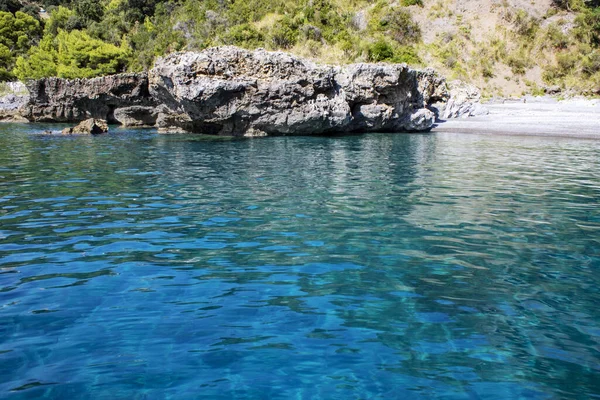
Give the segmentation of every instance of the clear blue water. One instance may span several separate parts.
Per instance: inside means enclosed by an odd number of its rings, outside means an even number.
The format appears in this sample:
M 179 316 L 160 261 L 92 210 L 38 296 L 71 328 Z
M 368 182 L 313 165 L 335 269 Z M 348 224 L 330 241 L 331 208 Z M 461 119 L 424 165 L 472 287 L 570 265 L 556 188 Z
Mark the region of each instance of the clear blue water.
M 584 399 L 600 397 L 600 141 L 444 134 L 274 138 L 255 140 L 210 139 L 191 136 L 161 136 L 149 131 L 117 131 L 104 137 L 49 137 L 31 134 L 44 126 L 4 125 L 0 127 L 0 398 L 19 399 Z

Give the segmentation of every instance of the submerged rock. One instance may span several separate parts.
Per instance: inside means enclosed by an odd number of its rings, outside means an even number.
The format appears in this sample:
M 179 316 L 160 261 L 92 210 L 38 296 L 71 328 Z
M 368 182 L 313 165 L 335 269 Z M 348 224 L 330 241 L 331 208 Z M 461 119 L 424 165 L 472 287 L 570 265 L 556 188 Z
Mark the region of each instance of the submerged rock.
M 108 123 L 104 120 L 95 119 L 91 118 L 82 122 L 76 126 L 71 128 L 65 128 L 62 132 L 63 135 L 78 134 L 102 134 L 108 132 Z
M 253 51 L 227 46 L 213 48 L 200 52 L 175 53 L 158 60 L 148 74 L 124 74 L 87 80 L 41 79 L 30 84 L 31 98 L 26 115 L 30 121 L 79 121 L 89 118 L 103 119 L 128 126 L 154 126 L 163 132 L 181 132 L 241 136 L 285 135 L 360 132 L 424 131 L 431 128 L 436 116 L 432 104 L 448 101 L 449 95 L 445 80 L 431 69 L 415 70 L 404 64 L 356 64 L 344 66 L 325 66 L 283 52 Z

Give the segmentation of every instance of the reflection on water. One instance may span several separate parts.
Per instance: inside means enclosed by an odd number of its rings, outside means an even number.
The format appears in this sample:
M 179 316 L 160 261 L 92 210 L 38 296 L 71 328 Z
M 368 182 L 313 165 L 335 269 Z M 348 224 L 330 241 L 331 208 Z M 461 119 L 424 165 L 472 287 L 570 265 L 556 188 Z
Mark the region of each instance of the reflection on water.
M 157 135 L 147 131 L 122 131 L 103 137 L 47 137 L 30 134 L 40 126 L 0 125 L 0 377 L 0 398 L 178 398 L 369 399 L 589 398 L 600 396 L 600 313 L 596 307 L 600 289 L 600 181 L 599 142 L 458 135 L 380 135 L 229 140 Z

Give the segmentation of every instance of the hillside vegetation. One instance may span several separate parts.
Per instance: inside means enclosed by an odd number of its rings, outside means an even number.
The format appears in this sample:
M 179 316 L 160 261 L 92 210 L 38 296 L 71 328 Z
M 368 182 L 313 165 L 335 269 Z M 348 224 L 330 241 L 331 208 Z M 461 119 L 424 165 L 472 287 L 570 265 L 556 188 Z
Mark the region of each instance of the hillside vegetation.
M 327 63 L 370 62 L 404 62 L 417 66 L 433 66 L 448 76 L 475 83 L 489 95 L 517 95 L 547 91 L 600 95 L 600 0 L 447 0 L 182 0 L 161 1 L 123 0 L 47 0 L 42 3 L 27 3 L 14 0 L 0 0 L 0 80 L 24 80 L 49 76 L 77 78 L 149 69 L 156 57 L 179 50 L 198 50 L 217 45 L 234 45 L 251 49 L 260 47 L 275 50 L 284 50 Z

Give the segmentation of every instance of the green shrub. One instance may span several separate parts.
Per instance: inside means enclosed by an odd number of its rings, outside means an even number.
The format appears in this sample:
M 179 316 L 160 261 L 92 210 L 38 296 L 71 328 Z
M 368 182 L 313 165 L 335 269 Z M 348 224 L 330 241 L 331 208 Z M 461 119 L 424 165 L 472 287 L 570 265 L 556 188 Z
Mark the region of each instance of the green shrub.
M 556 7 L 557 8 L 566 10 L 571 11 L 575 11 L 580 10 L 584 7 L 586 0 L 552 0 L 552 5 Z
M 576 29 L 575 34 L 579 40 L 594 46 L 600 46 L 600 7 L 597 7 L 591 10 L 587 10 L 576 18 Z
M 417 5 L 421 7 L 423 7 L 423 3 L 422 0 L 401 0 L 401 5 L 404 6 L 410 6 Z
M 87 27 L 91 22 L 99 22 L 102 18 L 104 14 L 104 8 L 102 4 L 97 0 L 79 0 L 72 3 L 79 21 Z
M 17 0 L 0 0 L 0 12 L 5 12 L 14 13 L 18 11 L 23 7 L 21 3 Z
M 394 57 L 392 61 L 398 63 L 406 63 L 410 65 L 418 65 L 422 63 L 422 61 L 418 55 L 414 47 L 408 46 L 400 46 L 394 50 Z
M 264 35 L 252 26 L 248 24 L 243 24 L 241 25 L 237 25 L 231 28 L 226 34 L 224 39 L 225 43 L 251 49 L 259 47 L 264 45 Z
M 383 40 L 379 40 L 372 45 L 368 48 L 368 60 L 372 62 L 391 61 L 394 57 L 394 52 L 393 48 L 390 44 Z
M 557 58 L 558 67 L 562 73 L 562 74 L 566 75 L 572 71 L 579 62 L 579 55 L 575 52 L 567 52 L 563 53 L 558 53 Z
M 570 38 L 566 35 L 565 35 L 560 27 L 554 24 L 550 24 L 545 33 L 545 38 L 547 42 L 551 47 L 558 50 L 565 49 L 569 46 L 570 42 Z
M 514 26 L 516 32 L 520 35 L 528 37 L 533 38 L 539 27 L 539 21 L 535 18 L 531 17 L 525 10 L 519 8 L 512 16 L 512 22 Z
M 583 57 L 581 64 L 582 71 L 585 76 L 589 77 L 599 72 L 600 72 L 600 50 L 596 50 Z
M 62 6 L 53 9 L 50 13 L 50 17 L 47 21 L 45 25 L 44 31 L 44 35 L 56 36 L 60 30 L 68 30 L 67 27 L 69 20 L 76 16 L 74 11 Z
M 400 44 L 407 44 L 414 43 L 420 40 L 421 36 L 421 32 L 418 24 L 413 21 L 410 13 L 402 8 L 394 7 L 393 8 L 380 6 L 373 9 L 371 19 L 369 23 L 370 30 L 374 32 L 382 33 L 390 37 Z
M 277 26 L 273 28 L 269 34 L 270 38 L 271 46 L 277 49 L 278 48 L 287 49 L 295 45 L 298 39 L 299 33 L 297 27 L 289 17 L 284 17 Z
M 2 44 L 15 53 L 20 54 L 27 51 L 31 45 L 41 34 L 41 26 L 39 21 L 31 16 L 19 11 L 14 14 L 6 12 L 0 12 L 0 44 Z
M 89 78 L 97 76 L 113 74 L 124 70 L 128 53 L 127 49 L 118 47 L 92 38 L 83 31 L 59 31 L 56 38 L 47 37 L 37 46 L 31 49 L 28 57 L 18 57 L 14 73 L 20 80 L 35 79 L 51 76 L 57 76 L 70 79 L 77 78 Z
M 27 57 L 19 56 L 16 61 L 16 66 L 13 72 L 22 82 L 29 79 L 38 79 L 46 77 L 57 76 L 57 51 L 54 44 L 54 39 L 50 36 L 45 36 L 36 47 L 31 48 Z
M 382 39 L 381 39 L 368 47 L 367 54 L 368 60 L 372 62 L 380 62 L 405 63 L 413 65 L 422 63 L 413 47 L 405 46 L 398 46 L 396 47 Z

